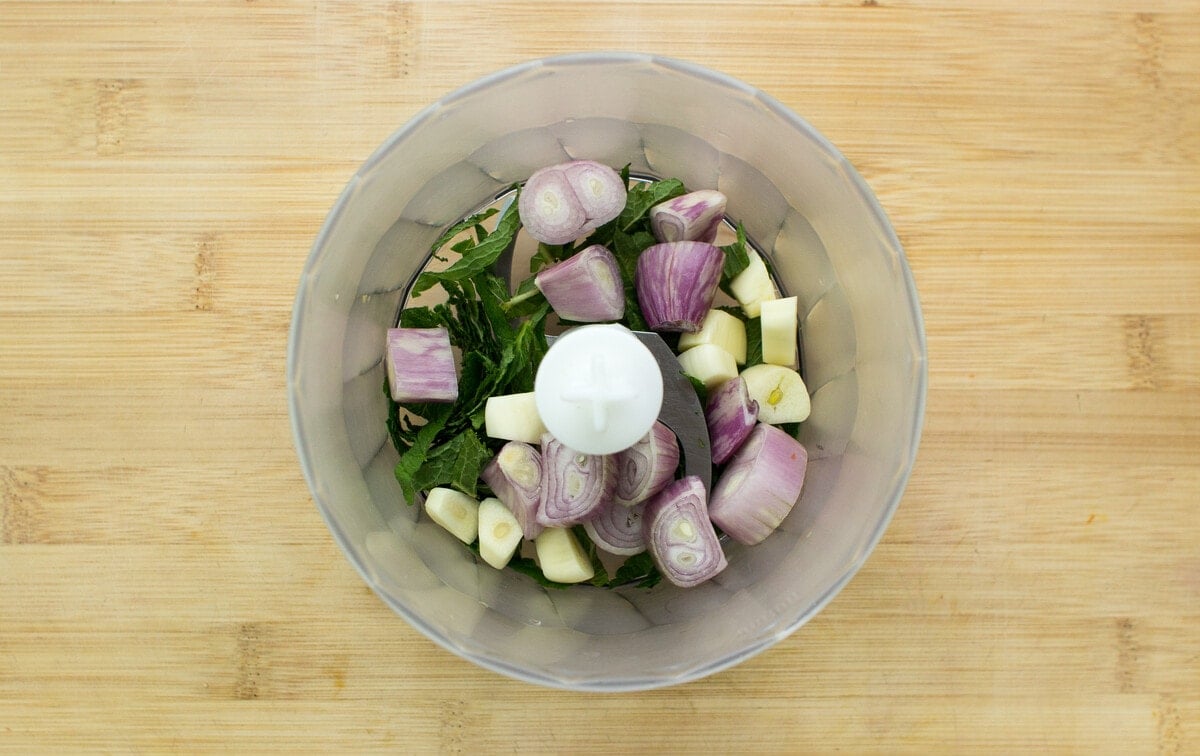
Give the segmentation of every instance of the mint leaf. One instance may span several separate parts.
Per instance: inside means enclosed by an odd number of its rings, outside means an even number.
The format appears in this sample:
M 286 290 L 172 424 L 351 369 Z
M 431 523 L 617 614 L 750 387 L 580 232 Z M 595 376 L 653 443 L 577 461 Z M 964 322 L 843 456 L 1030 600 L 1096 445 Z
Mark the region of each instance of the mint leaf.
M 686 193 L 684 186 L 678 179 L 667 179 L 650 183 L 639 183 L 628 190 L 626 205 L 616 220 L 616 230 L 628 232 L 640 221 L 644 219 L 651 207 Z
M 431 253 L 436 253 L 452 239 L 467 229 L 478 226 L 485 220 L 495 215 L 499 211 L 495 208 L 490 208 L 486 210 L 468 217 L 451 226 L 446 232 L 434 242 L 431 248 Z
M 614 233 L 611 250 L 616 258 L 624 283 L 628 286 L 632 286 L 635 280 L 637 263 L 642 251 L 658 242 L 649 231 L 638 230 L 631 233 L 620 231 Z
M 444 321 L 433 309 L 426 307 L 412 307 L 402 311 L 399 323 L 399 326 L 403 328 L 435 328 L 443 325 Z
M 609 577 L 606 570 L 599 557 L 597 548 L 582 525 L 577 525 L 572 528 L 573 533 L 588 557 L 594 572 L 593 576 L 589 583 L 598 587 L 606 587 L 610 582 Z
M 507 566 L 517 572 L 526 575 L 536 581 L 539 585 L 559 589 L 564 589 L 572 587 L 571 584 L 562 583 L 551 580 L 545 577 L 537 563 L 533 559 L 514 555 Z
M 794 438 L 798 435 L 801 427 L 801 422 L 792 422 L 790 423 L 782 423 L 777 426 L 786 433 Z
M 708 389 L 704 382 L 692 376 L 681 371 L 681 374 L 689 381 L 697 395 L 701 407 L 706 407 L 708 398 Z
M 521 282 L 517 289 L 515 294 L 502 305 L 504 311 L 509 317 L 518 318 L 531 315 L 547 303 L 544 294 L 537 288 L 534 276 L 530 276 Z
M 745 270 L 749 265 L 750 260 L 744 226 L 739 222 L 737 229 L 737 239 L 734 243 L 720 247 L 725 254 L 723 270 L 720 281 L 720 289 L 729 295 L 733 296 L 730 286 L 732 280 Z
M 437 487 L 452 487 L 472 497 L 476 497 L 480 472 L 492 455 L 473 430 L 465 430 L 429 453 L 425 461 L 413 476 L 413 484 L 420 490 L 427 490 Z
M 648 230 L 638 230 L 631 233 L 616 231 L 613 237 L 612 250 L 622 277 L 625 291 L 625 314 L 622 321 L 632 330 L 647 330 L 648 326 L 642 314 L 635 286 L 637 263 L 642 251 L 656 243 L 656 240 Z
M 746 368 L 763 362 L 762 347 L 761 320 L 758 317 L 746 319 L 747 357 Z
M 439 415 L 428 417 L 425 425 L 420 427 L 408 448 L 403 452 L 394 469 L 394 473 L 407 503 L 412 506 L 416 501 L 417 493 L 424 489 L 416 481 L 417 475 L 424 464 L 435 439 L 444 426 L 450 415 L 450 411 L 444 411 Z M 452 405 L 440 405 L 447 408 Z
M 640 302 L 638 301 L 634 287 L 631 286 L 626 288 L 625 295 L 625 301 L 626 305 L 623 321 L 630 330 L 639 331 L 645 331 L 649 330 L 648 324 L 641 312 Z
M 515 336 L 515 331 L 510 321 L 511 316 L 504 308 L 505 303 L 509 300 L 507 284 L 500 278 L 490 273 L 482 273 L 476 279 L 476 289 L 482 307 L 494 336 L 502 341 L 511 341 Z
M 543 300 L 541 304 L 519 327 L 514 342 L 514 362 L 508 377 L 509 393 L 521 393 L 533 390 L 537 368 L 549 348 L 545 332 L 545 320 L 550 311 L 549 303 Z
M 454 249 L 461 253 L 461 258 L 444 271 L 426 271 L 419 275 L 413 285 L 411 294 L 415 296 L 441 282 L 465 280 L 489 268 L 511 243 L 520 227 L 517 196 L 501 217 L 494 231 L 483 236 L 477 243 L 473 243 L 468 239 L 455 245 Z M 458 232 L 470 228 L 478 226 L 477 222 L 459 228 Z M 450 230 L 464 225 L 465 221 Z M 485 232 L 480 226 L 477 231 Z
M 658 570 L 648 552 L 641 553 L 631 556 L 618 568 L 611 584 L 616 585 L 623 585 L 636 582 L 637 587 L 644 588 L 649 588 L 661 582 L 662 576 Z
M 536 273 L 545 268 L 565 259 L 573 254 L 572 244 L 549 245 L 543 242 L 539 242 L 537 250 L 530 260 L 530 273 Z

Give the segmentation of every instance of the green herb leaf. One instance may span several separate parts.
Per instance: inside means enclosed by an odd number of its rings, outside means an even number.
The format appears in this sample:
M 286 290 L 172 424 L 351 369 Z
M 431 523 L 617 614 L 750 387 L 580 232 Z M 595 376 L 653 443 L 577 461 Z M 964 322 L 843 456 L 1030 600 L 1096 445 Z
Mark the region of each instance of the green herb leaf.
M 530 276 L 521 282 L 517 289 L 515 294 L 501 305 L 509 317 L 518 318 L 531 315 L 547 303 L 544 295 L 536 285 L 534 276 Z
M 692 376 L 681 371 L 681 373 L 691 384 L 697 395 L 701 407 L 707 406 L 708 389 L 702 381 Z
M 469 246 L 461 242 L 453 248 L 463 256 L 444 271 L 427 271 L 418 276 L 412 287 L 412 296 L 418 295 L 438 283 L 463 281 L 489 268 L 511 243 L 520 225 L 517 197 L 501 217 L 495 230 L 476 243 L 466 240 Z M 464 228 L 474 227 L 478 223 L 472 223 Z
M 545 577 L 540 568 L 534 560 L 526 557 L 522 557 L 518 555 L 514 555 L 507 566 L 517 572 L 526 575 L 534 580 L 540 585 L 552 588 L 560 589 L 564 589 L 572 587 L 572 585 L 551 580 Z
M 514 344 L 514 360 L 508 379 L 511 393 L 521 393 L 533 390 L 537 369 L 549 348 L 545 332 L 545 321 L 550 311 L 549 303 L 544 301 L 539 308 L 530 314 L 518 329 Z
M 508 299 L 508 288 L 504 281 L 498 277 L 489 273 L 481 273 L 475 280 L 475 287 L 480 299 L 482 307 L 494 336 L 503 342 L 511 341 L 515 336 L 515 330 L 510 322 L 511 315 L 503 308 Z
M 626 206 L 616 220 L 616 230 L 628 232 L 640 221 L 644 219 L 651 207 L 687 193 L 684 186 L 678 179 L 668 179 L 649 183 L 641 183 L 633 186 L 628 190 Z
M 499 211 L 495 208 L 491 208 L 468 217 L 450 227 L 431 247 L 431 252 L 436 252 L 452 239 L 464 231 L 473 227 L 478 226 L 484 221 L 495 215 Z
M 797 422 L 792 422 L 790 423 L 782 423 L 777 426 L 786 433 L 794 438 L 797 436 L 803 423 Z
M 749 318 L 745 321 L 745 325 L 747 345 L 747 354 L 746 367 L 763 363 L 762 344 L 762 336 L 761 321 L 759 317 L 754 318 Z
M 661 582 L 662 576 L 658 570 L 648 552 L 641 553 L 631 556 L 618 568 L 612 581 L 612 585 L 622 585 L 636 582 L 637 587 L 644 588 L 649 588 Z
M 601 587 L 608 585 L 610 581 L 606 570 L 599 557 L 596 545 L 587 534 L 586 529 L 581 525 L 577 525 L 572 528 L 573 533 L 588 557 L 594 572 L 594 575 L 589 582 L 594 586 Z
M 658 242 L 649 231 L 639 230 L 632 233 L 618 231 L 614 233 L 611 251 L 616 259 L 624 282 L 628 286 L 632 286 L 635 280 L 637 263 L 642 251 Z
M 426 307 L 412 307 L 401 311 L 399 326 L 403 328 L 433 328 L 445 325 L 443 320 L 433 309 Z
M 573 254 L 572 244 L 552 245 L 539 242 L 537 250 L 530 260 L 530 273 L 536 273 L 545 268 L 565 259 Z
M 412 483 L 419 490 L 426 491 L 435 487 L 452 487 L 473 497 L 477 495 L 479 475 L 483 467 L 491 457 L 491 453 L 473 430 L 466 430 L 429 452 L 426 459 L 413 476 Z
M 720 247 L 725 254 L 723 270 L 720 281 L 720 289 L 733 297 L 730 287 L 732 280 L 745 270 L 749 265 L 750 260 L 744 226 L 739 222 L 737 229 L 737 238 L 734 243 Z
M 614 231 L 612 250 L 622 276 L 625 293 L 625 314 L 622 320 L 631 330 L 647 330 L 648 326 L 642 314 L 635 286 L 637 263 L 642 251 L 656 243 L 656 240 L 648 230 L 640 229 L 630 233 Z
M 649 330 L 648 324 L 641 312 L 640 303 L 637 298 L 636 293 L 633 287 L 628 287 L 625 292 L 625 299 L 626 305 L 623 320 L 624 324 L 631 330 L 638 331 L 645 331 Z
M 406 501 L 410 505 L 416 502 L 417 493 L 423 489 L 415 482 L 419 471 L 425 463 L 435 439 L 451 415 L 448 409 L 451 405 L 440 405 L 446 407 L 447 411 L 426 418 L 426 422 L 416 433 L 410 445 L 402 454 L 394 469 L 394 473 Z

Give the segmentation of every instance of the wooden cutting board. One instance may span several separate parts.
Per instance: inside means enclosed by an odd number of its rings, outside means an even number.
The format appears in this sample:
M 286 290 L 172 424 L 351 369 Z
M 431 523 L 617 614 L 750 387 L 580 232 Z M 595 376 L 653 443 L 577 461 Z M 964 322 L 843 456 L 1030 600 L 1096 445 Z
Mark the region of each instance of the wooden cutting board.
M 1021 9 L 997 0 L 867 0 L 863 2 L 289 2 L 285 1 L 0 2 L 0 751 L 441 751 L 445 752 L 1036 751 L 1200 753 L 1200 2 L 1183 0 L 1053 2 Z M 729 671 L 675 689 L 607 697 L 554 692 L 503 679 L 444 652 L 385 609 L 340 554 L 310 499 L 291 446 L 284 388 L 284 355 L 292 298 L 311 240 L 346 180 L 374 148 L 425 104 L 478 76 L 533 57 L 594 48 L 661 52 L 719 69 L 771 93 L 832 139 L 864 175 L 897 226 L 920 290 L 929 342 L 930 388 L 924 439 L 907 494 L 885 538 L 856 579 L 813 621 L 776 647 Z

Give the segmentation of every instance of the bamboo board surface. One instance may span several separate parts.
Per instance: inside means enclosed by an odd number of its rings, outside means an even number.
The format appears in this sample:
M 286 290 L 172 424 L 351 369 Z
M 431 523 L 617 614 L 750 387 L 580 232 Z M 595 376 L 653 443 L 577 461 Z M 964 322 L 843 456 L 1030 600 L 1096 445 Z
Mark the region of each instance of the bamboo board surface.
M 1200 754 L 1200 2 L 1175 0 L 1012 5 L 997 0 L 824 2 L 284 2 L 0 2 L 0 751 L 439 751 L 508 752 L 1036 750 Z M 481 75 L 530 58 L 584 49 L 624 49 L 672 55 L 724 71 L 774 95 L 828 136 L 863 174 L 896 224 L 921 295 L 929 344 L 929 402 L 921 451 L 902 506 L 865 568 L 822 613 L 786 641 L 732 670 L 677 688 L 611 697 L 552 692 L 499 677 L 446 653 L 391 614 L 342 557 L 311 501 L 291 444 L 284 391 L 284 358 L 292 298 L 310 243 L 345 182 L 377 145 L 427 103 Z

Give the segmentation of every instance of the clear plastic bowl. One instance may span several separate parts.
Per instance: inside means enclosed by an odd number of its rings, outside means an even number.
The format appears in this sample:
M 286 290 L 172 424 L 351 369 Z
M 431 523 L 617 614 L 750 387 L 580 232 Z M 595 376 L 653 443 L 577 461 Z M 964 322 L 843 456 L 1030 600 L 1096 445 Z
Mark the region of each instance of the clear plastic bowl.
M 353 177 L 325 221 L 301 277 L 290 334 L 287 373 L 294 441 L 315 502 L 347 557 L 381 598 L 414 627 L 448 650 L 491 670 L 536 684 L 580 690 L 617 691 L 653 688 L 700 678 L 736 664 L 784 639 L 816 614 L 851 578 L 879 540 L 900 500 L 918 446 L 926 386 L 924 334 L 915 288 L 899 243 L 881 208 L 859 175 L 824 137 L 774 99 L 736 80 L 692 64 L 643 54 L 577 54 L 529 62 L 481 79 L 427 107 L 379 148 Z M 652 589 L 543 588 L 527 577 L 478 562 L 451 536 L 405 503 L 391 471 L 397 458 L 385 433 L 382 349 L 406 289 L 442 230 L 541 166 L 584 157 L 649 175 L 681 178 L 689 188 L 716 188 L 728 195 L 728 212 L 768 254 L 785 292 L 799 296 L 804 366 L 813 409 L 799 436 L 811 455 L 802 498 L 777 532 L 754 548 L 727 543 L 728 568 L 703 586 L 683 590 L 664 583 Z

